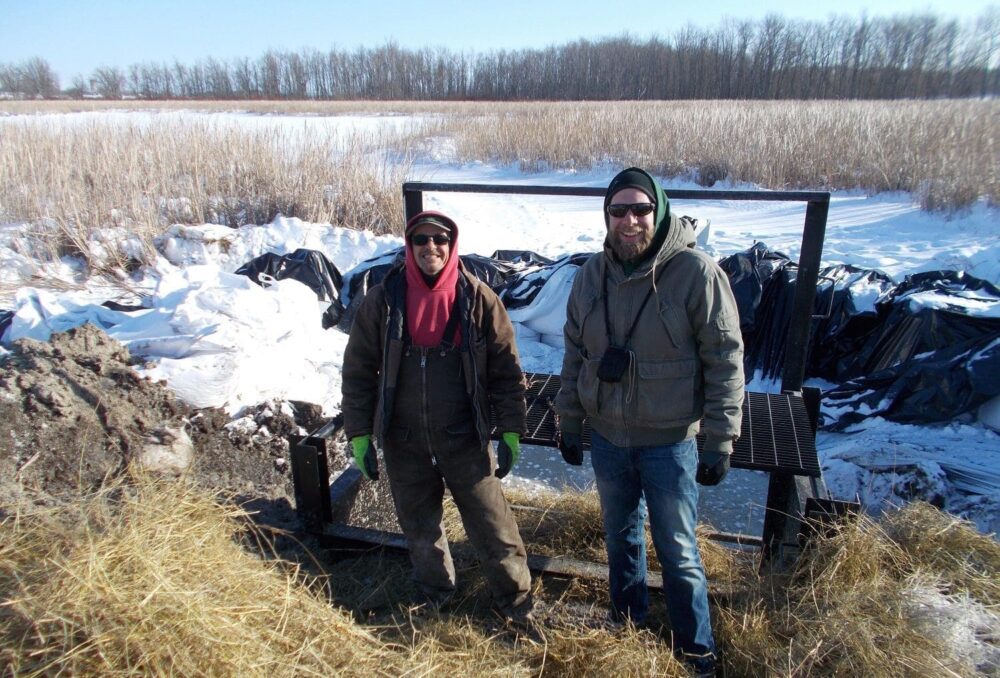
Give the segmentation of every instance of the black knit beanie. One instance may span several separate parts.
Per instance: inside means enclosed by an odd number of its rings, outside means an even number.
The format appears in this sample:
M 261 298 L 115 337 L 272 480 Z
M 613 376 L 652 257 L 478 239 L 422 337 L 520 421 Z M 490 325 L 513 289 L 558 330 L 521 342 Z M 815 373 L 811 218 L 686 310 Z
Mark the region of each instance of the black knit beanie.
M 670 223 L 670 210 L 669 201 L 664 193 L 655 183 L 651 176 L 641 168 L 631 167 L 622 171 L 613 178 L 608 187 L 604 201 L 604 218 L 606 226 L 610 228 L 610 221 L 607 208 L 615 194 L 624 188 L 635 188 L 641 190 L 649 196 L 652 203 L 656 205 L 655 216 L 655 229 L 651 245 L 640 258 L 631 262 L 623 262 L 624 271 L 629 275 L 639 266 L 658 252 L 666 239 Z
M 644 171 L 638 168 L 632 167 L 622 171 L 613 178 L 608 187 L 604 200 L 604 217 L 607 224 L 608 220 L 607 208 L 615 194 L 624 188 L 636 188 L 647 194 L 653 204 L 657 204 L 657 190 L 652 178 Z

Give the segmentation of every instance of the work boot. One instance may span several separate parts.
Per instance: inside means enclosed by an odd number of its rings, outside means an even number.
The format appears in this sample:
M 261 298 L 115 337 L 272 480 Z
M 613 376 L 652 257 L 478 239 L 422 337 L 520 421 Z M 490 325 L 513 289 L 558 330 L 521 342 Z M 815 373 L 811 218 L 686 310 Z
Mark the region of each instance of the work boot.
M 533 629 L 536 623 L 535 612 L 535 604 L 533 598 L 529 596 L 520 604 L 508 606 L 498 606 L 494 608 L 497 615 L 508 625 L 516 629 L 526 630 Z
M 422 590 L 416 593 L 412 598 L 409 610 L 410 614 L 415 617 L 425 617 L 434 614 L 438 614 L 450 603 L 453 592 L 432 594 Z
M 696 678 L 715 678 L 718 674 L 718 662 L 716 656 L 710 653 L 705 655 L 693 655 L 682 653 L 678 657 L 685 666 L 693 673 L 690 674 Z

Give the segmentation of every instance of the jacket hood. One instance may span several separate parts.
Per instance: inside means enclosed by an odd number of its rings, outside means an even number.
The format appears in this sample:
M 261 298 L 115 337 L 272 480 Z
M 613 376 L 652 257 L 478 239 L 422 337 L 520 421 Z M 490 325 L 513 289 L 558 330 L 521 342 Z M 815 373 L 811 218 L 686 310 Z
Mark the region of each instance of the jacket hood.
M 668 198 L 659 183 L 647 172 L 641 168 L 631 167 L 617 174 L 609 184 L 604 200 L 604 219 L 607 227 L 611 227 L 606 209 L 614 194 L 625 188 L 636 188 L 650 195 L 656 204 L 655 219 L 656 226 L 651 246 L 655 254 L 646 257 L 635 266 L 635 270 L 657 267 L 676 253 L 685 248 L 694 246 L 695 240 L 693 228 L 686 220 L 679 219 L 671 213 Z M 604 244 L 604 252 L 609 261 L 618 261 L 606 237 Z
M 457 270 L 459 264 L 458 249 L 458 241 L 459 231 L 456 223 L 449 217 L 437 211 L 428 210 L 421 212 L 414 216 L 407 222 L 405 230 L 407 234 L 423 222 L 430 223 L 447 230 L 451 237 L 449 256 L 444 268 L 438 275 L 437 282 L 446 279 L 450 279 L 454 282 L 454 270 Z M 405 240 L 405 255 L 406 267 L 413 274 L 417 274 L 420 270 L 417 264 L 409 238 Z

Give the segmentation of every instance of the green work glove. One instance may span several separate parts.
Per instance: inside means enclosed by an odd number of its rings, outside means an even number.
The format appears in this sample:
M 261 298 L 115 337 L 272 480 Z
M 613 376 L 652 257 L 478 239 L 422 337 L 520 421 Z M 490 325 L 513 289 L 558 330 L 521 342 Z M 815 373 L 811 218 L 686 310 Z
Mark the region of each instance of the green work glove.
M 520 453 L 519 441 L 520 437 L 518 433 L 510 432 L 506 432 L 502 434 L 500 442 L 497 449 L 497 468 L 495 472 L 495 476 L 501 479 L 506 476 L 519 459 Z
M 379 475 L 376 451 L 374 446 L 371 441 L 371 434 L 353 437 L 351 443 L 354 459 L 356 464 L 366 478 L 375 481 L 379 480 Z
M 700 455 L 696 475 L 696 482 L 702 485 L 709 486 L 713 486 L 719 484 L 724 478 L 728 472 L 730 465 L 730 454 L 725 452 L 715 451 L 703 451 Z

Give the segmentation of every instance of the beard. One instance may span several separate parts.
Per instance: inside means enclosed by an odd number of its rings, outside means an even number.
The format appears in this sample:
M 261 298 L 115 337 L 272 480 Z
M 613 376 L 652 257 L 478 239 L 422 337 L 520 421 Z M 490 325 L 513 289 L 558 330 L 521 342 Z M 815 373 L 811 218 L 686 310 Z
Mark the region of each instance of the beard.
M 616 231 L 612 231 L 609 235 L 609 243 L 613 252 L 620 261 L 625 262 L 631 262 L 636 260 L 646 253 L 652 242 L 653 234 L 651 231 L 645 231 L 641 233 L 641 237 L 635 242 L 624 243 Z

